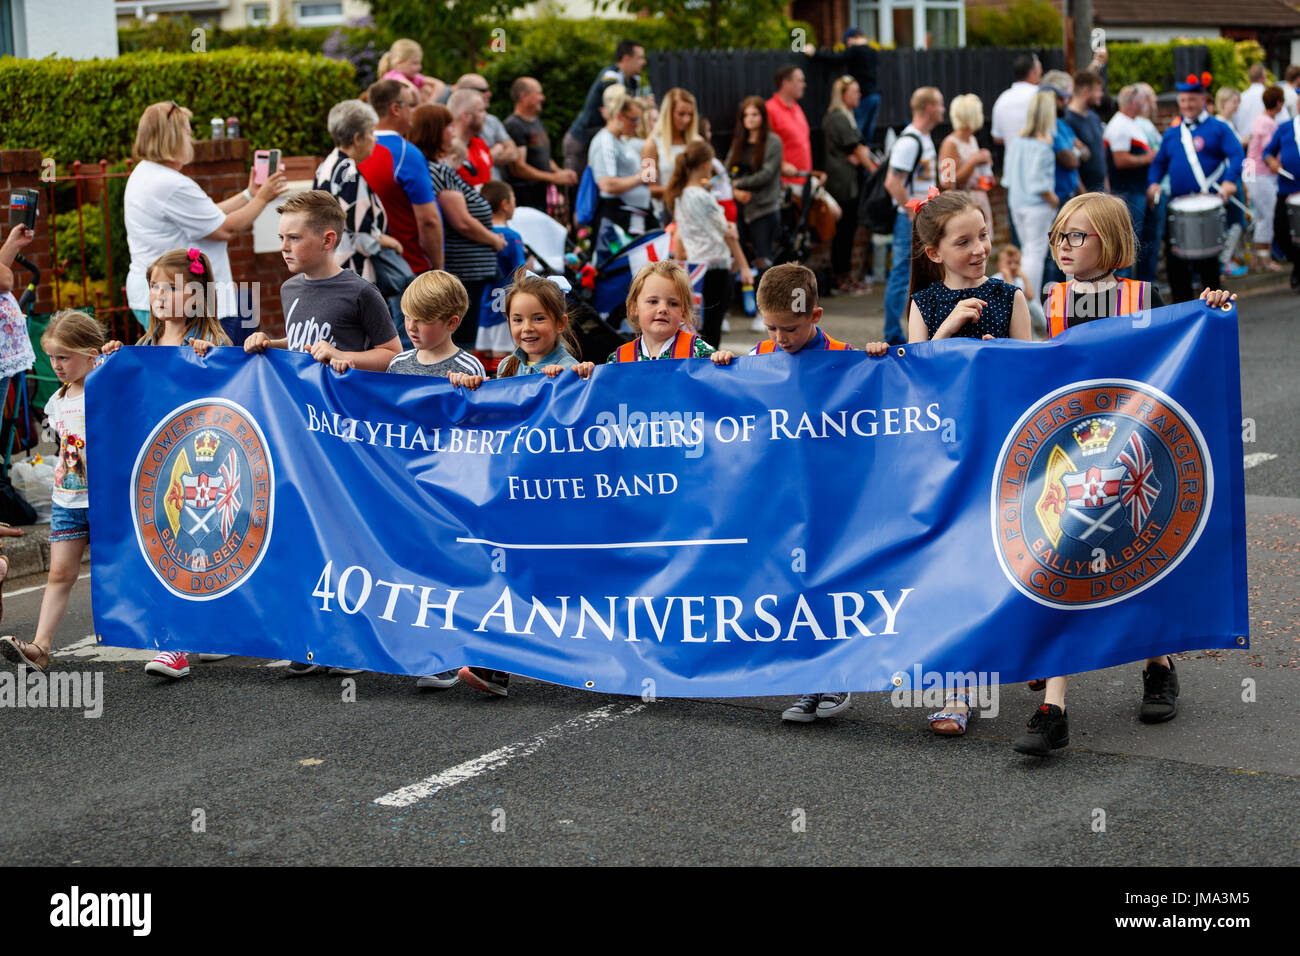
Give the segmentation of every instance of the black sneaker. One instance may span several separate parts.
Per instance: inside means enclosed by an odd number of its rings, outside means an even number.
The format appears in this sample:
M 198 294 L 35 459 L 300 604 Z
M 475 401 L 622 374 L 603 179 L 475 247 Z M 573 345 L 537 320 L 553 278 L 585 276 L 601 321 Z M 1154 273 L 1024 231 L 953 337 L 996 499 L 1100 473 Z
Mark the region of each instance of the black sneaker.
M 1172 658 L 1168 668 L 1156 663 L 1149 663 L 1142 675 L 1144 693 L 1139 712 L 1139 720 L 1145 723 L 1158 723 L 1173 719 L 1177 712 L 1177 697 L 1179 693 L 1179 682 Z
M 290 663 L 286 669 L 287 676 L 292 677 L 304 676 L 309 674 L 323 672 L 327 670 L 324 666 L 311 663 L 307 663 L 294 661 Z
M 817 718 L 817 708 L 823 696 L 819 693 L 803 695 L 792 705 L 783 712 L 782 720 L 792 722 L 814 722 Z
M 851 694 L 847 692 L 822 694 L 816 710 L 816 716 L 820 719 L 834 717 L 850 707 Z
M 1069 744 L 1068 716 L 1056 705 L 1042 704 L 1034 713 L 1029 722 L 1026 731 L 1013 744 L 1013 749 L 1019 753 L 1038 756 L 1047 756 L 1051 750 L 1065 747 Z
M 450 670 L 420 677 L 415 685 L 420 689 L 433 689 L 440 690 L 449 689 L 459 684 L 458 669 Z
M 504 697 L 508 696 L 508 684 L 510 675 L 505 672 L 467 666 L 461 668 L 458 673 L 459 680 L 468 686 L 492 695 Z

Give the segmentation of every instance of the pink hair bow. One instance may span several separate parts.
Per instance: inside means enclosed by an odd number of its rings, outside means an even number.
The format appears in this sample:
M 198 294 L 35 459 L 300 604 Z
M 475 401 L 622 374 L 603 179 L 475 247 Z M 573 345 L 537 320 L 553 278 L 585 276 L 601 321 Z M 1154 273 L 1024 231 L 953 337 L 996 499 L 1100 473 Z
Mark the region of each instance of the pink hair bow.
M 200 260 L 201 252 L 195 248 L 188 249 L 187 256 L 191 260 L 189 269 L 193 274 L 202 275 L 204 271 L 203 263 Z
M 913 199 L 906 204 L 907 208 L 915 215 L 926 202 L 940 195 L 940 190 L 934 186 L 931 186 L 926 197 L 922 199 Z

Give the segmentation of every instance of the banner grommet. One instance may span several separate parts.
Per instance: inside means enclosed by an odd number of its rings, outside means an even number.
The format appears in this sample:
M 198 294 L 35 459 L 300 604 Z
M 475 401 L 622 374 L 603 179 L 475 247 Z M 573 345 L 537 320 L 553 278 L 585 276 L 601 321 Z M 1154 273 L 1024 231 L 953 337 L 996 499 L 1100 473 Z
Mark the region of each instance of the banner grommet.
M 906 352 L 904 347 L 901 346 L 897 348 L 896 353 L 899 357 L 905 357 Z
M 1244 636 L 1238 636 L 1236 639 L 1237 644 L 1240 646 L 1245 647 L 1247 643 L 1247 638 Z
M 585 683 L 585 687 L 589 689 L 594 688 L 595 682 L 591 680 L 587 680 Z
M 313 652 L 308 651 L 306 656 L 307 662 L 313 662 Z

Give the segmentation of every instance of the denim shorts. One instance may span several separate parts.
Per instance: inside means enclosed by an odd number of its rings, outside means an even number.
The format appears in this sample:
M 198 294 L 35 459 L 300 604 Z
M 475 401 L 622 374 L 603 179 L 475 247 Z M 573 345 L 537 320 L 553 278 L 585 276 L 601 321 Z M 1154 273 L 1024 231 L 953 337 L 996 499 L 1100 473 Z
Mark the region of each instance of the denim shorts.
M 89 508 L 66 508 L 53 502 L 51 513 L 51 533 L 49 538 L 51 542 L 76 540 L 89 538 Z

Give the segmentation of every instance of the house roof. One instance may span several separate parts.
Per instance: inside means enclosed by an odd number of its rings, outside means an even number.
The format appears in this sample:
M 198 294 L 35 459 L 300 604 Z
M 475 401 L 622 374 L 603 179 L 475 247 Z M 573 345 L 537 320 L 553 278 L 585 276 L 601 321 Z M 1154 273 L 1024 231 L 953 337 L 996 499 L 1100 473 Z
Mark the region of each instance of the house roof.
M 1127 0 L 1093 0 L 1093 18 L 1096 23 L 1104 25 L 1166 25 L 1210 26 L 1224 28 L 1255 26 L 1279 28 L 1300 27 L 1300 11 L 1283 0 L 1253 0 L 1249 3 L 1225 3 L 1221 0 L 1148 0 L 1140 4 Z

